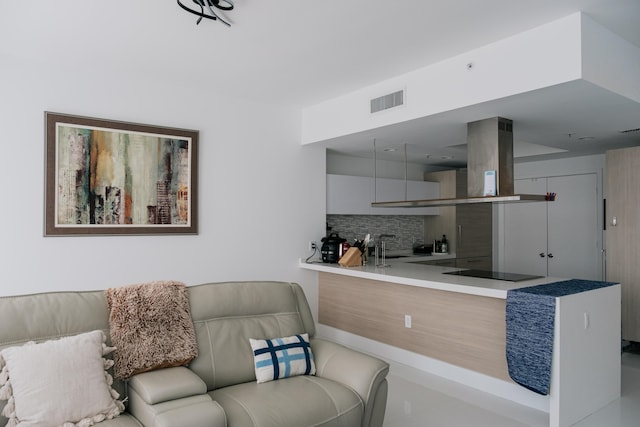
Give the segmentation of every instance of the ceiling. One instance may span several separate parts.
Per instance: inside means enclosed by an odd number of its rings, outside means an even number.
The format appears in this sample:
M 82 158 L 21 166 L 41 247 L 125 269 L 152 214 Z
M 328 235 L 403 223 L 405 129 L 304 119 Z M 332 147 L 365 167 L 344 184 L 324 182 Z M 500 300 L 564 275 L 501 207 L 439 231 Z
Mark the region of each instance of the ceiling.
M 174 0 L 112 0 L 105 2 L 82 0 L 57 0 L 53 2 L 3 1 L 0 9 L 0 61 L 28 61 L 37 66 L 61 68 L 100 63 L 93 71 L 97 78 L 143 78 L 157 84 L 198 85 L 204 97 L 227 96 L 247 101 L 299 109 L 440 61 L 580 11 L 640 48 L 640 0 L 455 0 L 397 0 L 393 2 L 377 0 L 322 1 L 280 0 L 234 0 L 235 10 L 223 14 L 233 23 L 230 28 L 208 19 L 196 25 L 197 17 L 182 10 Z M 423 162 L 428 151 L 432 159 L 449 150 L 458 161 L 464 157 L 466 122 L 500 115 L 513 120 L 517 152 L 536 144 L 570 151 L 559 156 L 601 152 L 607 147 L 640 145 L 640 132 L 619 133 L 640 127 L 640 106 L 636 103 L 579 82 L 568 85 L 458 110 L 407 123 L 406 127 L 382 129 L 374 135 L 359 135 L 346 146 L 350 155 L 370 155 L 372 137 L 377 137 L 381 144 L 397 145 L 402 152 L 406 143 L 413 160 Z
M 598 154 L 610 149 L 640 145 L 640 104 L 584 81 L 577 81 L 422 118 L 411 121 L 350 135 L 325 142 L 326 147 L 333 153 L 372 159 L 375 139 L 376 158 L 380 160 L 405 161 L 435 168 L 452 168 L 465 167 L 467 162 L 466 149 L 467 123 L 487 118 L 500 116 L 513 120 L 515 163 Z

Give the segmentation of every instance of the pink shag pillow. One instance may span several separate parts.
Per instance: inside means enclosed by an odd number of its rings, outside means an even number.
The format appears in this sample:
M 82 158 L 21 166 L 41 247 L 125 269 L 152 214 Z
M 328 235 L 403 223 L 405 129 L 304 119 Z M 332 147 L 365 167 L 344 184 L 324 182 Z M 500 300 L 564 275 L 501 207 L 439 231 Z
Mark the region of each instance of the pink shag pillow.
M 114 353 L 114 376 L 119 379 L 124 379 L 136 374 L 162 368 L 186 365 L 197 356 L 197 346 L 186 286 L 180 282 L 168 281 L 157 281 L 148 283 L 107 289 L 106 293 L 110 314 L 110 330 L 111 342 L 117 349 Z

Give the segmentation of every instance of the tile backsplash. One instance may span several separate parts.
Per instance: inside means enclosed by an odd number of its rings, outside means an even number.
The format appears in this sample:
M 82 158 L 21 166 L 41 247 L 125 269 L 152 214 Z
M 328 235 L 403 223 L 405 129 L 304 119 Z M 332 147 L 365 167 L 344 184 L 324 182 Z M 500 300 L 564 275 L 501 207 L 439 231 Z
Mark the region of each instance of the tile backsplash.
M 392 234 L 396 236 L 395 238 L 385 238 L 387 250 L 406 250 L 411 249 L 415 245 L 424 243 L 424 216 L 388 215 L 340 215 L 330 214 L 326 216 L 327 225 L 332 229 L 326 233 L 338 233 L 340 237 L 347 239 L 350 244 L 356 239 L 362 239 L 369 233 L 372 239 L 377 240 L 379 235 L 384 234 Z

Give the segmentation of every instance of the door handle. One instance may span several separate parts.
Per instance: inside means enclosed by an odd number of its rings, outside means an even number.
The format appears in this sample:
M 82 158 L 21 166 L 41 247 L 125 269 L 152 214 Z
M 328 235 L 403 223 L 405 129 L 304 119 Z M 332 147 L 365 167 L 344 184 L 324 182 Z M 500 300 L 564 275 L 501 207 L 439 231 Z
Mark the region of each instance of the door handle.
M 550 253 L 546 256 L 548 256 L 548 258 L 553 258 L 554 257 L 552 253 Z
M 545 256 L 544 252 L 540 252 L 542 253 L 539 253 L 539 256 L 542 258 L 546 257 Z

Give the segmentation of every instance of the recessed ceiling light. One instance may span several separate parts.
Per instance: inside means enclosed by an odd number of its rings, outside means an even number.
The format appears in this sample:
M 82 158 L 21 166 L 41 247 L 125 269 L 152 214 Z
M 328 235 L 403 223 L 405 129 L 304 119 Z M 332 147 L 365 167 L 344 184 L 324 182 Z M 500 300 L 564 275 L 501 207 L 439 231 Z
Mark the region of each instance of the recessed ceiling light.
M 579 137 L 578 140 L 583 141 L 588 141 L 595 140 L 595 137 L 591 136 L 581 136 L 583 137 Z
M 441 156 L 440 159 L 443 160 L 448 160 L 453 159 L 453 156 Z
M 389 152 L 394 152 L 397 150 L 394 148 L 384 148 L 384 150 L 382 151 Z

